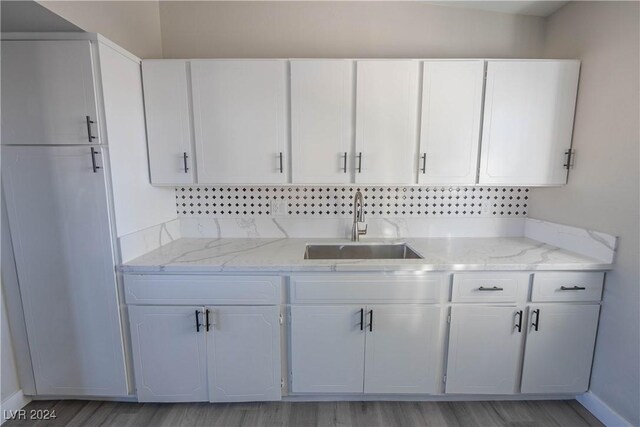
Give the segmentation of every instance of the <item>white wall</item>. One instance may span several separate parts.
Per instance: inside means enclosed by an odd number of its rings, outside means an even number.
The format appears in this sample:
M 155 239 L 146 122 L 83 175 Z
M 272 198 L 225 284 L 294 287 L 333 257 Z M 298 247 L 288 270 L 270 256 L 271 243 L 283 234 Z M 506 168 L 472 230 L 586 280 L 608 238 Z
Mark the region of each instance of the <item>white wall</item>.
M 639 99 L 640 5 L 636 2 L 571 2 L 549 18 L 545 53 L 547 57 L 578 58 L 582 60 L 573 141 L 573 146 L 576 150 L 575 169 L 570 172 L 568 185 L 559 188 L 533 189 L 530 195 L 530 217 L 592 229 L 619 236 L 619 245 L 615 267 L 607 276 L 591 385 L 591 391 L 609 406 L 634 425 L 640 425 L 640 337 L 638 331 L 640 323 L 639 224 L 640 220 L 639 197 L 640 192 L 639 155 L 640 114 Z
M 507 14 L 436 5 L 412 1 L 358 1 L 346 2 L 324 1 L 160 1 L 160 12 L 163 54 L 165 58 L 252 57 L 480 57 L 534 57 L 541 54 L 544 40 L 545 19 L 538 17 Z
M 0 292 L 1 310 L 2 311 L 0 320 L 1 336 L 0 348 L 1 356 L 1 400 L 4 401 L 15 393 L 20 390 L 13 346 L 10 333 L 6 311 L 5 302 L 2 292 Z
M 43 6 L 86 31 L 100 33 L 139 57 L 144 58 L 158 58 L 162 57 L 158 0 L 135 1 L 55 1 L 37 1 Z

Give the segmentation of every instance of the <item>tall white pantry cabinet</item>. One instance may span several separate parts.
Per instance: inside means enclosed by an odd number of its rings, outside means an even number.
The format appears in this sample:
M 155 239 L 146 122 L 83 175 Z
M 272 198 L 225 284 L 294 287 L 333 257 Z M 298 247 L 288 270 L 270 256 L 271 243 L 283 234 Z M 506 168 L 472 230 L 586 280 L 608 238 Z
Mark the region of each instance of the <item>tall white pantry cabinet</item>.
M 157 207 L 171 200 L 171 191 L 148 186 L 146 143 L 140 60 L 102 37 L 94 34 L 20 34 L 2 34 L 2 185 L 18 279 L 3 282 L 3 286 L 18 286 L 21 300 L 9 302 L 22 306 L 24 317 L 9 319 L 26 327 L 26 336 L 17 338 L 27 340 L 32 362 L 32 375 L 20 380 L 26 395 L 64 396 L 123 397 L 132 392 L 127 366 L 127 342 L 121 326 L 127 319 L 121 310 L 120 282 L 115 268 L 121 261 L 117 237 L 154 225 L 166 217 L 166 211 Z

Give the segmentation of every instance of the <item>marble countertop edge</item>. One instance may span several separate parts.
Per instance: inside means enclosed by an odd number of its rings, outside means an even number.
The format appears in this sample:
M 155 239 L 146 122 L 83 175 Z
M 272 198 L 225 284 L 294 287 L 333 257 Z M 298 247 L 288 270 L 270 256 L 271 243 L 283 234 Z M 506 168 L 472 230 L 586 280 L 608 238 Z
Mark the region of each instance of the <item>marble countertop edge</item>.
M 323 244 L 351 244 L 343 239 L 333 239 L 199 238 L 181 238 L 117 267 L 119 271 L 125 274 L 197 274 L 234 272 L 280 274 L 314 272 L 389 272 L 416 271 L 425 272 L 470 271 L 604 271 L 612 269 L 612 264 L 590 258 L 547 244 L 523 237 L 497 237 L 493 238 L 422 238 L 400 239 L 371 239 L 360 243 L 406 243 L 424 257 L 423 259 L 399 260 L 378 259 L 356 260 L 307 260 L 303 258 L 305 245 L 310 243 Z

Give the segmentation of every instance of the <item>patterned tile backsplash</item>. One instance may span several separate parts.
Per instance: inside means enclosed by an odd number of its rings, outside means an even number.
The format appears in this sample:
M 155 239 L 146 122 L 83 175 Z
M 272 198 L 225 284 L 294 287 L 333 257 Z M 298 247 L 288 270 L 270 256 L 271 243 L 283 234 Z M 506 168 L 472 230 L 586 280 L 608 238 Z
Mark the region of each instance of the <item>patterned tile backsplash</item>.
M 309 217 L 347 217 L 352 215 L 352 200 L 354 192 L 359 190 L 363 193 L 366 215 L 375 218 L 395 217 L 404 218 L 429 217 L 527 217 L 529 188 L 519 187 L 426 187 L 404 186 L 295 186 L 291 185 L 265 186 L 228 186 L 192 186 L 176 187 L 176 208 L 179 217 L 194 217 L 231 218 L 272 216 Z

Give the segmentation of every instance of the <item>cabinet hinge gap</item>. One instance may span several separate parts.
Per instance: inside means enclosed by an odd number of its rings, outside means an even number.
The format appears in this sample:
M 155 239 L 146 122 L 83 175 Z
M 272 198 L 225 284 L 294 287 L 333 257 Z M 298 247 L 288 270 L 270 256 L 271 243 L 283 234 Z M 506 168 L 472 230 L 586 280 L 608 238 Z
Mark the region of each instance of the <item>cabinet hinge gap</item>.
M 280 325 L 283 325 L 284 321 L 283 319 L 283 315 L 281 314 L 279 314 L 279 321 Z
M 449 323 L 451 323 L 451 315 L 448 315 L 447 318 L 447 323 L 451 324 Z

